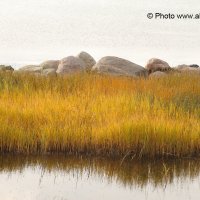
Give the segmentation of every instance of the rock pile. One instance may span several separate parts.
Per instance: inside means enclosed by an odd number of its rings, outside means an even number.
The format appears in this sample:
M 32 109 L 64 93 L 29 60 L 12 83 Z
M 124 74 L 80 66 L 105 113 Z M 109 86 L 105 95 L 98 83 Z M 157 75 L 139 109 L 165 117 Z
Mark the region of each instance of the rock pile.
M 86 52 L 81 52 L 76 56 L 70 56 L 63 58 L 60 60 L 48 60 L 38 65 L 28 65 L 23 67 L 15 72 L 33 73 L 32 74 L 48 76 L 46 75 L 67 75 L 71 74 L 84 72 L 89 71 L 107 75 L 117 76 L 140 77 L 145 77 L 149 76 L 151 78 L 157 78 L 164 77 L 172 73 L 193 73 L 200 74 L 200 68 L 197 64 L 185 65 L 186 64 L 175 66 L 177 67 L 171 67 L 167 62 L 157 58 L 153 58 L 148 61 L 145 67 L 143 67 L 130 61 L 126 60 L 122 58 L 112 56 L 108 56 L 101 58 L 97 63 L 91 55 Z M 10 66 L 0 65 L 0 71 L 14 71 L 14 69 Z

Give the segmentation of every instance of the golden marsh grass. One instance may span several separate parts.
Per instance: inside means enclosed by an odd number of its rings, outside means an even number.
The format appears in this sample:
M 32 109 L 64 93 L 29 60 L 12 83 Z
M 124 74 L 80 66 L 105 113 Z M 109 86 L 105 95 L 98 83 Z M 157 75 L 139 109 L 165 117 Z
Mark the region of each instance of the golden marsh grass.
M 198 156 L 200 153 L 200 76 L 190 75 L 172 75 L 158 79 L 135 79 L 124 77 L 118 77 L 102 76 L 95 74 L 79 74 L 71 76 L 61 77 L 41 77 L 25 74 L 18 74 L 0 73 L 0 152 L 10 152 L 30 154 L 41 153 L 91 154 L 95 155 L 143 157 L 185 157 Z

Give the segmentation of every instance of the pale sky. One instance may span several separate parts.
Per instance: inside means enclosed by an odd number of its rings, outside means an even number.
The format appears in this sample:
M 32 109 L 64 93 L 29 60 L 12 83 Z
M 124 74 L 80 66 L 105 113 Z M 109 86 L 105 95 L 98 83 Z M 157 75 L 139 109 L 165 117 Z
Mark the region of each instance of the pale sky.
M 199 36 L 200 32 L 200 20 L 154 20 L 156 19 L 149 20 L 146 13 L 153 12 L 157 12 L 177 14 L 193 14 L 200 13 L 200 0 L 151 0 L 89 0 L 0 0 L 0 63 L 14 63 L 19 65 L 39 62 L 48 59 L 59 59 L 71 55 L 75 55 L 83 50 L 87 51 L 97 59 L 107 55 L 113 55 L 128 59 L 136 63 L 144 65 L 150 57 L 157 57 L 168 61 L 171 65 L 182 64 L 184 63 L 189 64 L 195 63 L 200 64 L 200 57 L 198 52 L 200 52 L 200 40 Z

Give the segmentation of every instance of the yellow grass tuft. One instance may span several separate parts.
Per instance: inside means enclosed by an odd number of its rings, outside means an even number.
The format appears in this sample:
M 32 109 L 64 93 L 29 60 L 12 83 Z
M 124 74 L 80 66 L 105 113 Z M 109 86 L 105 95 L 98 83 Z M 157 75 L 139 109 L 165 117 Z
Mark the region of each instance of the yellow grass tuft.
M 31 154 L 36 153 L 60 152 L 76 154 L 92 154 L 96 155 L 148 157 L 165 157 L 172 156 L 176 157 L 197 156 L 200 154 L 200 77 L 193 75 L 172 75 L 158 79 L 135 79 L 124 77 L 118 77 L 102 76 L 95 74 L 79 74 L 71 76 L 61 77 L 40 77 L 24 74 L 16 74 L 0 73 L 0 152 L 10 152 Z

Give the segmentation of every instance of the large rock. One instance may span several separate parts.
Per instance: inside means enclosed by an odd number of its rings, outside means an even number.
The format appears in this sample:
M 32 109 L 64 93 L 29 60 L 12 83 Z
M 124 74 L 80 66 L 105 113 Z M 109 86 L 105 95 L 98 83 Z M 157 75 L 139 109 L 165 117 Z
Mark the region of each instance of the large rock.
M 37 73 L 41 73 L 42 71 L 42 67 L 38 65 L 27 65 L 19 69 L 20 72 L 24 72 Z
M 58 66 L 60 61 L 58 60 L 50 60 L 46 61 L 40 64 L 40 68 L 41 66 L 43 70 L 46 69 L 53 69 L 57 70 Z
M 162 60 L 155 58 L 153 58 L 149 60 L 146 66 L 146 68 L 149 72 L 150 73 L 158 71 L 166 71 L 171 70 L 171 68 L 168 63 Z
M 47 76 L 50 75 L 54 75 L 58 74 L 56 72 L 58 68 L 59 62 L 61 61 L 57 60 L 49 60 L 47 61 L 46 61 L 40 64 L 40 67 L 42 67 L 41 75 Z
M 92 70 L 96 71 L 99 73 L 112 75 L 123 76 L 133 76 L 131 77 L 138 76 L 146 76 L 147 74 L 147 72 L 145 68 L 129 61 L 121 58 L 110 56 L 106 56 L 108 57 L 104 57 L 98 61 L 96 65 L 94 66 Z
M 96 63 L 96 62 L 92 56 L 86 52 L 82 52 L 78 54 L 77 57 L 82 60 L 85 64 L 85 66 L 87 70 L 91 70 L 92 68 Z
M 148 76 L 151 78 L 159 78 L 167 76 L 167 74 L 165 72 L 157 71 L 152 73 Z
M 52 76 L 56 76 L 57 74 L 55 69 L 51 68 L 47 69 L 43 69 L 41 72 L 41 75 L 46 76 L 50 76 L 48 75 Z
M 188 65 L 182 64 L 184 65 L 179 65 L 174 68 L 174 69 L 180 73 L 187 73 L 192 74 L 190 73 L 195 74 L 200 74 L 200 67 L 199 69 L 198 65 Z
M 86 67 L 85 63 L 79 58 L 72 56 L 68 56 L 70 57 L 63 58 L 60 62 L 60 63 L 56 72 L 59 74 L 70 74 L 74 73 L 81 72 L 85 71 Z
M 10 66 L 4 65 L 0 65 L 0 71 L 14 71 L 14 69 Z
M 189 65 L 183 64 L 181 65 L 177 65 L 179 66 L 174 67 L 174 69 L 179 70 L 181 70 L 185 68 L 189 67 Z
M 193 74 L 197 74 L 200 75 L 200 68 L 186 67 L 179 70 L 179 71 L 183 73 Z

